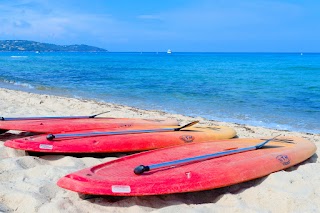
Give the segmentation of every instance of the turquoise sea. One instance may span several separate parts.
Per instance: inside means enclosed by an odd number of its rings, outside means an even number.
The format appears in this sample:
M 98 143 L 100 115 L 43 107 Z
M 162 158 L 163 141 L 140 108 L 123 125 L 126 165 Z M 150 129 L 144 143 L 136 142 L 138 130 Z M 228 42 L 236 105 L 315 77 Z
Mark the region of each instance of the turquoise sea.
M 147 109 L 159 110 L 193 116 L 200 116 L 208 119 L 281 129 L 314 133 L 320 133 L 320 54 L 314 53 L 177 53 L 168 54 L 164 53 L 60 53 L 6 52 L 0 54 L 0 87 L 5 88 L 23 90 L 38 93 L 52 94 L 82 98 L 121 104 Z

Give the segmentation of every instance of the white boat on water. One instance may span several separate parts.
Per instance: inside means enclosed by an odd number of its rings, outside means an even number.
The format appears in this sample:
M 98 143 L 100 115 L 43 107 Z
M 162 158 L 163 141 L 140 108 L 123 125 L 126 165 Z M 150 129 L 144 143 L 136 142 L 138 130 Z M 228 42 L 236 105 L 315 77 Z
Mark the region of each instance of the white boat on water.
M 172 52 L 169 48 L 167 51 L 168 54 L 171 54 Z

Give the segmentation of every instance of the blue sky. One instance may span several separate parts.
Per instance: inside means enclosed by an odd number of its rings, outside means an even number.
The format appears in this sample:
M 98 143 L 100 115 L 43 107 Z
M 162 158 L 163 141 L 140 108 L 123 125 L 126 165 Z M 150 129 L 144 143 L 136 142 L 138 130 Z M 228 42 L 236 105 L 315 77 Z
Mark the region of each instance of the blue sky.
M 46 0 L 0 0 L 0 40 L 11 39 L 31 40 L 57 44 L 86 44 L 105 48 L 111 51 L 165 51 L 170 48 L 173 52 L 184 51 L 217 52 L 320 52 L 320 0 L 285 0 L 281 1 L 263 0 L 177 0 L 163 0 L 159 1 L 145 0 L 120 0 L 116 1 L 102 0 L 56 0 L 52 1 Z

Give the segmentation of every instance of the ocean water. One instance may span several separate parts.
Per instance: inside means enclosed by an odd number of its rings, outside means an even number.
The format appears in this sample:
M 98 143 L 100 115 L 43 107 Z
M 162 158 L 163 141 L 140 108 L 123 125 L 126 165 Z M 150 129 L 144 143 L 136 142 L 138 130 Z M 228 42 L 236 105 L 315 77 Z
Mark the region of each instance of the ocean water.
M 320 54 L 314 53 L 177 53 L 168 54 L 164 53 L 59 53 L 8 52 L 0 54 L 0 87 L 48 94 L 52 94 L 90 99 L 133 106 L 138 108 L 159 110 L 193 116 L 200 116 L 208 119 L 281 129 L 314 133 L 320 133 Z

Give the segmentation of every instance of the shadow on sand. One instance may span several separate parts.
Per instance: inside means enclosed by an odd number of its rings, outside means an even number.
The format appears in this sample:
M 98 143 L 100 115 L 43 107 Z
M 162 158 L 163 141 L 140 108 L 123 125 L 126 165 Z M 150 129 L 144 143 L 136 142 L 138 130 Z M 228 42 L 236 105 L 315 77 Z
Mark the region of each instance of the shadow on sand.
M 1 134 L 0 132 L 0 141 L 3 141 L 16 139 L 20 138 L 27 137 L 35 135 L 37 135 L 37 133 L 26 132 L 22 132 L 14 131 L 13 132 L 9 131 L 5 131 L 5 132 Z

